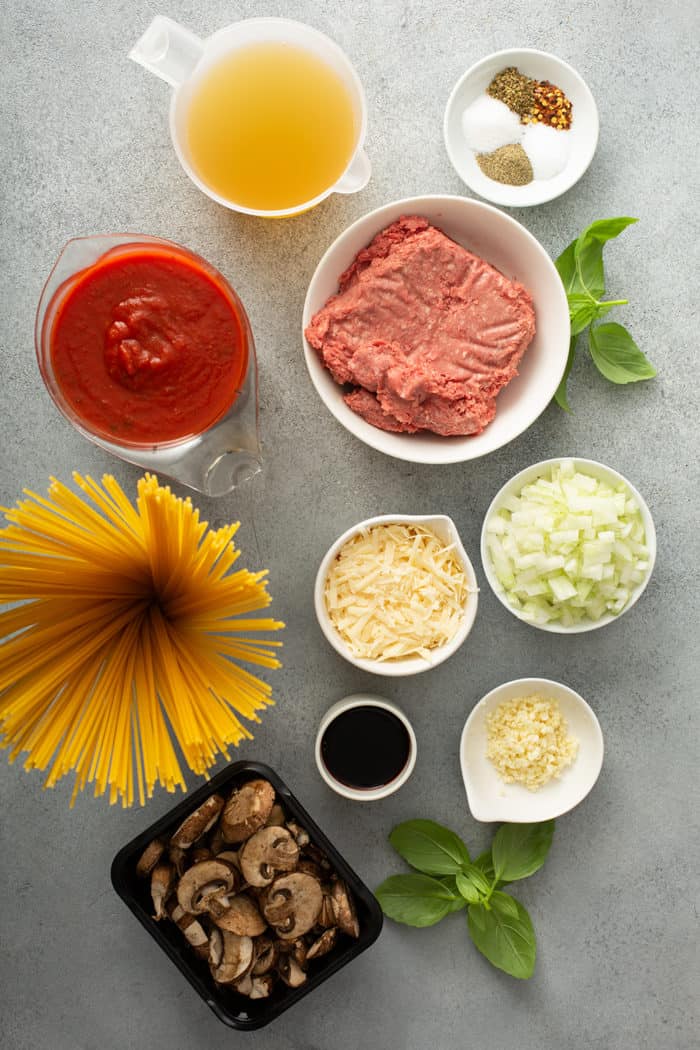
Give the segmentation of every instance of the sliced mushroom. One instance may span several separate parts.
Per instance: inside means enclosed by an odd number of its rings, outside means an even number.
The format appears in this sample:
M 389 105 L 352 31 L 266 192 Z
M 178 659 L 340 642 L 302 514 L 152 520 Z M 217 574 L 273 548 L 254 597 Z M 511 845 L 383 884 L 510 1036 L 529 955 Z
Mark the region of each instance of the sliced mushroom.
M 310 838 L 305 829 L 304 829 L 294 821 L 287 821 L 286 826 L 294 838 L 300 848 L 308 846 L 310 842 Z
M 302 858 L 297 865 L 296 870 L 310 875 L 316 878 L 321 882 L 323 878 L 323 873 L 320 868 L 315 862 L 308 859 Z
M 302 968 L 305 967 L 307 956 L 307 945 L 301 937 L 291 942 L 285 941 L 281 946 L 282 952 L 291 955 Z
M 277 873 L 294 870 L 299 857 L 299 849 L 292 835 L 286 828 L 273 826 L 263 828 L 251 836 L 240 850 L 239 859 L 241 873 L 248 884 L 257 887 L 268 886 Z
M 308 859 L 314 862 L 326 873 L 330 873 L 332 869 L 330 863 L 323 852 L 311 842 L 303 849 L 303 859 Z
M 303 969 L 291 955 L 283 955 L 278 962 L 278 972 L 285 984 L 292 988 L 300 987 L 307 979 L 307 975 Z
M 136 870 L 136 874 L 143 879 L 149 876 L 161 858 L 165 848 L 164 842 L 156 837 L 145 849 L 137 863 Z
M 323 928 L 331 928 L 336 926 L 336 917 L 331 894 L 324 889 L 322 906 L 316 923 Z
M 258 976 L 251 977 L 251 990 L 248 994 L 251 999 L 259 999 L 269 997 L 274 987 L 274 977 L 271 973 Z
M 157 920 L 162 919 L 166 914 L 164 905 L 173 888 L 175 880 L 175 870 L 168 862 L 157 864 L 153 869 L 151 875 L 151 895 L 155 912 L 153 917 Z
M 267 925 L 254 902 L 246 894 L 241 894 L 227 900 L 228 906 L 223 910 L 216 909 L 212 911 L 212 917 L 215 924 L 221 928 L 238 935 L 257 936 L 263 933 Z
M 332 885 L 332 901 L 337 924 L 343 932 L 354 938 L 359 937 L 359 925 L 354 904 L 344 882 L 337 878 Z
M 201 846 L 195 848 L 192 850 L 191 859 L 192 863 L 199 863 L 213 858 L 213 853 L 206 847 Z
M 212 976 L 217 983 L 228 984 L 236 980 L 245 974 L 251 966 L 253 961 L 253 942 L 250 937 L 238 936 L 226 930 L 213 930 L 210 939 L 210 968 Z
M 237 873 L 240 873 L 240 866 L 239 855 L 240 851 L 230 850 L 226 849 L 216 854 L 216 859 L 223 861 L 230 865 Z
M 253 989 L 253 982 L 251 974 L 247 973 L 233 982 L 233 986 L 239 993 L 249 997 L 251 996 Z
M 184 911 L 176 900 L 172 899 L 166 909 L 170 918 L 177 924 L 184 936 L 195 952 L 201 958 L 207 958 L 209 954 L 209 938 L 203 926 L 195 916 Z
M 215 793 L 207 799 L 202 805 L 185 819 L 172 836 L 170 841 L 172 845 L 187 849 L 212 827 L 216 821 L 224 805 L 224 799 Z
M 308 949 L 306 957 L 307 962 L 326 954 L 334 947 L 337 940 L 338 933 L 338 929 L 335 927 L 325 931 Z
M 178 877 L 181 877 L 188 865 L 190 859 L 188 853 L 182 847 L 170 845 L 168 851 L 168 856 L 175 869 Z
M 275 790 L 267 780 L 257 779 L 247 782 L 233 792 L 223 808 L 220 824 L 225 841 L 232 843 L 243 842 L 259 829 L 264 826 L 270 815 L 275 799 Z
M 209 910 L 212 900 L 232 892 L 234 885 L 234 873 L 227 863 L 216 860 L 207 860 L 193 866 L 186 871 L 179 881 L 177 889 L 178 902 L 185 912 L 199 914 Z
M 314 925 L 321 908 L 323 896 L 318 880 L 304 873 L 295 872 L 290 874 L 279 876 L 272 882 L 265 895 L 263 907 L 263 915 L 282 940 L 294 940 L 306 933 Z
M 221 828 L 218 825 L 212 832 L 209 841 L 209 846 L 213 854 L 217 855 L 226 848 L 226 845 Z
M 262 975 L 268 973 L 275 965 L 279 956 L 279 945 L 277 941 L 273 941 L 269 936 L 263 935 L 255 939 L 255 951 L 256 955 L 255 962 L 251 971 L 254 976 Z
M 266 826 L 283 826 L 285 823 L 285 814 L 283 808 L 279 803 L 275 803 L 266 822 Z

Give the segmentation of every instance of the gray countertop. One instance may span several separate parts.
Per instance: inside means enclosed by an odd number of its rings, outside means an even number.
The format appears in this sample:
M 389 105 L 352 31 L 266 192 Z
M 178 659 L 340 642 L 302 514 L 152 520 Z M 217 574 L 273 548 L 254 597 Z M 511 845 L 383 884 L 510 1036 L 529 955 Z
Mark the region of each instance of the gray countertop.
M 32 338 L 36 301 L 57 253 L 69 236 L 131 229 L 172 238 L 205 255 L 229 277 L 249 311 L 259 351 L 264 473 L 224 500 L 197 500 L 212 523 L 239 519 L 244 563 L 269 568 L 275 613 L 286 621 L 284 669 L 271 675 L 278 701 L 238 755 L 272 764 L 371 887 L 402 866 L 385 838 L 396 822 L 420 815 L 445 822 L 479 848 L 491 835 L 468 814 L 458 766 L 458 734 L 475 701 L 500 681 L 533 674 L 566 681 L 591 703 L 605 732 L 606 760 L 593 794 L 558 824 L 547 866 L 519 889 L 538 931 L 539 955 L 534 979 L 520 983 L 490 968 L 469 944 L 461 915 L 428 930 L 414 930 L 387 922 L 378 944 L 266 1030 L 234 1034 L 220 1024 L 116 897 L 109 882 L 110 861 L 120 846 L 171 807 L 173 799 L 160 790 L 144 809 L 125 811 L 84 795 L 70 811 L 71 778 L 42 793 L 42 775 L 2 761 L 0 1039 L 4 1050 L 189 1049 L 245 1045 L 262 1050 L 420 1050 L 475 1045 L 504 1049 L 686 1050 L 698 1043 L 692 1010 L 697 978 L 692 890 L 697 870 L 697 625 L 698 621 L 697 496 L 697 192 L 692 89 L 696 86 L 698 21 L 691 4 L 589 0 L 576 6 L 513 0 L 270 3 L 172 0 L 167 9 L 134 0 L 10 0 L 3 12 L 0 111 L 2 115 L 1 504 L 12 505 L 25 487 L 45 491 L 49 475 L 113 472 L 131 493 L 139 472 L 90 445 L 57 413 L 37 374 Z M 572 416 L 552 406 L 520 439 L 482 460 L 438 469 L 394 461 L 363 445 L 335 422 L 313 390 L 303 362 L 299 332 L 304 291 L 321 253 L 353 219 L 392 199 L 431 192 L 466 193 L 444 154 L 442 111 L 456 77 L 485 54 L 511 45 L 547 49 L 575 65 L 599 103 L 602 135 L 593 165 L 577 186 L 553 203 L 514 213 L 554 256 L 593 218 L 631 214 L 641 219 L 606 250 L 609 292 L 631 301 L 619 314 L 658 368 L 658 379 L 622 388 L 607 384 L 581 354 L 571 380 Z M 488 502 L 506 479 L 529 463 L 563 453 L 608 462 L 638 486 L 655 516 L 659 546 L 657 568 L 642 601 L 616 625 L 578 637 L 555 637 L 520 624 L 484 588 L 474 631 L 456 657 L 428 674 L 405 680 L 377 680 L 345 664 L 324 641 L 314 618 L 311 596 L 316 566 L 333 538 L 359 519 L 383 512 L 445 512 L 453 517 L 477 566 L 480 527 Z M 268 223 L 227 212 L 198 192 L 180 170 L 167 134 L 167 86 L 126 60 L 129 48 L 155 13 L 168 14 L 205 36 L 233 19 L 268 13 L 306 20 L 335 38 L 355 62 L 368 94 L 372 182 L 356 197 L 332 197 L 306 216 Z M 389 800 L 365 806 L 342 800 L 324 786 L 313 764 L 315 725 L 332 701 L 362 688 L 385 694 L 402 704 L 418 732 L 419 760 L 410 782 Z

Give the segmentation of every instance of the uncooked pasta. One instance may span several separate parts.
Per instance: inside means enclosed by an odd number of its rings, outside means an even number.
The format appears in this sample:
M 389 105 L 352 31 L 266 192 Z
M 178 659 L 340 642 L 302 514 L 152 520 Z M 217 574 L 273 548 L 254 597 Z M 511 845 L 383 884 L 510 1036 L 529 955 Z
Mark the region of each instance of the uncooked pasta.
M 175 743 L 190 770 L 205 775 L 220 755 L 252 734 L 240 718 L 259 723 L 259 712 L 273 701 L 270 686 L 238 663 L 280 667 L 272 651 L 282 643 L 247 636 L 285 626 L 276 620 L 248 615 L 269 605 L 265 571 L 233 570 L 240 553 L 233 541 L 238 523 L 210 530 L 188 498 L 180 499 L 148 473 L 139 480 L 135 507 L 112 476 L 104 475 L 102 483 L 74 474 L 83 496 L 53 478 L 46 498 L 28 491 L 15 508 L 3 510 L 9 525 L 0 531 L 0 601 L 10 605 L 0 616 L 0 744 L 10 750 L 10 761 L 26 752 L 25 769 L 48 770 L 47 787 L 71 771 L 77 775 L 72 799 L 91 782 L 95 793 L 127 806 L 151 796 L 157 782 L 169 791 L 186 787 Z

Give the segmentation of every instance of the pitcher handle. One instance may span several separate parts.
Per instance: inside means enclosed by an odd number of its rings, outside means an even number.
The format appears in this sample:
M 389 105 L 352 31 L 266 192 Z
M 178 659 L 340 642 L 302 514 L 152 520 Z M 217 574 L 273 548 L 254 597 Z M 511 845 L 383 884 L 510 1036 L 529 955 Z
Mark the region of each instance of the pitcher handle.
M 362 190 L 367 184 L 371 176 L 371 164 L 364 150 L 360 149 L 353 159 L 349 167 L 334 187 L 333 191 L 342 194 L 351 194 Z
M 204 44 L 200 38 L 171 19 L 163 16 L 156 16 L 129 54 L 129 58 L 164 80 L 172 86 L 177 86 L 187 79 L 203 54 Z

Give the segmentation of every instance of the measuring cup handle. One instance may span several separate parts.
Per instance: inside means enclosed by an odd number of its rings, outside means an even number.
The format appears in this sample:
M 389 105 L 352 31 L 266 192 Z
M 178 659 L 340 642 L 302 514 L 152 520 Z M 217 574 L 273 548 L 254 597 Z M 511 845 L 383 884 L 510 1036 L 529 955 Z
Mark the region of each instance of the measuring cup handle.
M 359 150 L 347 170 L 334 187 L 334 192 L 345 194 L 351 194 L 362 190 L 367 184 L 371 176 L 371 164 L 364 150 Z
M 129 54 L 129 58 L 164 80 L 172 86 L 177 86 L 187 79 L 201 57 L 204 49 L 203 41 L 190 31 L 167 17 L 156 16 Z

